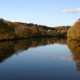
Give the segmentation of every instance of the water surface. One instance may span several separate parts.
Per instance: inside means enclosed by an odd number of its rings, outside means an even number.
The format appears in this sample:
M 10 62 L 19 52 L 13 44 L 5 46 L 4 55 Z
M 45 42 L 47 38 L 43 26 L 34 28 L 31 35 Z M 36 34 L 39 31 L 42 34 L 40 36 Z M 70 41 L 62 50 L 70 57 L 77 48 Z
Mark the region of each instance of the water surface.
M 22 40 L 12 41 L 0 42 L 0 80 L 80 80 L 80 59 L 79 50 L 80 50 L 79 45 L 75 45 L 75 42 L 67 42 L 67 40 L 65 39 L 48 38 L 43 38 L 45 39 L 30 39 Z M 76 48 L 77 48 L 79 49 L 75 49 Z M 78 44 L 77 42 L 76 44 Z

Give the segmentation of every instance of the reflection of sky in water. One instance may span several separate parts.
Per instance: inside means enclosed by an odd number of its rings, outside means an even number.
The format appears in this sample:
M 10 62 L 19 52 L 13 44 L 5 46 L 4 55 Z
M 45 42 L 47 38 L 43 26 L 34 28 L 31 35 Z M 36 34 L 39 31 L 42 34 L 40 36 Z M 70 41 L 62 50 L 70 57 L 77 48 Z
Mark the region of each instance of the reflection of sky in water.
M 80 80 L 80 73 L 77 72 L 75 63 L 74 62 L 72 58 L 69 50 L 67 46 L 67 45 L 56 44 L 52 44 L 52 45 L 41 46 L 34 48 L 29 48 L 29 49 L 22 52 L 20 53 L 22 54 L 12 56 L 12 57 L 8 59 L 4 62 L 1 64 L 0 65 L 0 79 L 5 79 L 12 80 L 16 79 L 17 80 L 17 79 L 22 80 L 22 79 L 35 80 L 54 80 L 52 79 L 56 80 L 60 80 L 58 79 L 65 80 Z
M 69 50 L 66 45 L 61 45 L 55 44 L 53 45 L 42 46 L 40 47 L 35 48 L 31 48 L 26 52 L 27 51 L 22 52 L 26 54 L 25 55 L 27 54 L 28 55 L 28 59 L 32 58 L 30 59 L 34 58 L 38 58 L 39 60 L 39 58 L 45 60 L 43 59 L 47 60 L 45 59 L 59 60 L 70 60 L 70 57 L 72 59 L 71 55 L 69 51 Z

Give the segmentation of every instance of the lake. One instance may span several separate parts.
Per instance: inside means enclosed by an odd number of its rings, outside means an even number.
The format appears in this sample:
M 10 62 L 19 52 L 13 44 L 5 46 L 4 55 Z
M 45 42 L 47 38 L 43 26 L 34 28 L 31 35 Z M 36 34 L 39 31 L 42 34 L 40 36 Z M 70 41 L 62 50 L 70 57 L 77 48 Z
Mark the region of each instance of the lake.
M 0 42 L 0 80 L 80 80 L 80 49 L 80 45 L 77 41 L 77 43 L 74 41 L 68 41 L 65 39 L 49 38 L 44 38 L 40 39 L 36 38 L 38 39 L 30 39 L 18 40 L 12 41 Z

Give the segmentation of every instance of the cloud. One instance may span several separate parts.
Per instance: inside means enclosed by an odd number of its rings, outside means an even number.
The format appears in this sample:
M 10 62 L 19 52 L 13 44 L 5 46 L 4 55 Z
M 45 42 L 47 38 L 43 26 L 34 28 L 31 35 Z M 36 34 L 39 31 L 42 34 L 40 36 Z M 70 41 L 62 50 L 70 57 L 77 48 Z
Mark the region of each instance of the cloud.
M 49 13 L 55 13 L 59 11 L 55 10 L 50 10 L 47 9 L 43 11 Z
M 78 9 L 72 9 L 62 10 L 61 13 L 80 13 L 80 8 L 76 8 Z
M 68 13 L 66 14 L 74 13 L 72 14 L 76 13 L 80 13 L 80 8 L 75 8 L 77 9 L 66 9 L 58 11 L 59 10 L 44 10 L 45 12 L 50 13 Z

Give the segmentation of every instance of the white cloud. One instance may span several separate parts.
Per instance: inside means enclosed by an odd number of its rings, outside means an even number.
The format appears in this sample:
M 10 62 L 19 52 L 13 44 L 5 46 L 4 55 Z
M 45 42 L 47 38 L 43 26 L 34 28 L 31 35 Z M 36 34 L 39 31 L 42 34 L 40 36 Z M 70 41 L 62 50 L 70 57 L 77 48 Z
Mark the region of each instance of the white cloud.
M 80 8 L 76 8 L 78 9 L 67 9 L 66 11 L 66 9 L 61 11 L 61 13 L 80 13 Z
M 47 9 L 43 11 L 49 13 L 55 13 L 59 11 L 55 10 L 50 10 Z
M 75 8 L 77 9 L 66 9 L 58 11 L 59 10 L 48 10 L 48 9 L 43 11 L 46 11 L 44 12 L 51 13 L 69 13 L 67 14 L 71 13 L 75 14 L 73 13 L 80 13 L 80 8 Z

